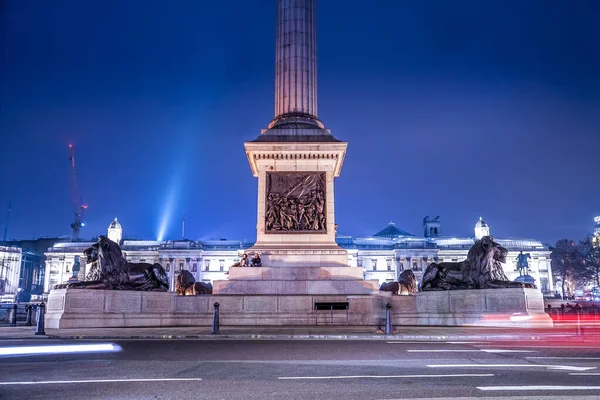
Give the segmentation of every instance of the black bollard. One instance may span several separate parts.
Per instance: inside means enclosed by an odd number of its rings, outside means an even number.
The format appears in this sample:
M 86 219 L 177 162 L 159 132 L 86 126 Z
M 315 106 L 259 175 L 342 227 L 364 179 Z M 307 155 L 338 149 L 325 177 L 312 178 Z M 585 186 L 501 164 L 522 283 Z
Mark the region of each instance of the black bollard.
M 17 326 L 17 303 L 13 304 L 13 309 L 11 319 L 11 326 Z
M 26 326 L 32 326 L 32 314 L 33 306 L 30 304 L 26 306 Z
M 216 302 L 214 304 L 214 308 L 212 325 L 212 329 L 211 334 L 219 334 L 219 304 L 220 303 Z
M 386 313 L 385 330 L 385 334 L 388 335 L 392 334 L 391 314 L 391 305 L 392 304 L 388 303 L 386 305 Z
M 45 305 L 43 302 L 39 304 L 38 308 L 37 319 L 37 323 L 35 335 L 45 335 Z

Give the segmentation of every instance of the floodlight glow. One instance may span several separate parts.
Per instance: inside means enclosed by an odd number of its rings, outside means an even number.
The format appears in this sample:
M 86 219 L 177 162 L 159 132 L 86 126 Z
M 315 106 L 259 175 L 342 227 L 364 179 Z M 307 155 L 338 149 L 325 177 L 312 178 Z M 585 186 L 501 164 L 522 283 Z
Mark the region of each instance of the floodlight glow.
M 175 208 L 180 196 L 181 192 L 182 173 L 181 172 L 182 168 L 178 168 L 173 174 L 174 177 L 171 182 L 171 186 L 167 193 L 167 197 L 164 206 L 160 220 L 158 233 L 157 236 L 157 240 L 160 241 L 164 240 L 167 231 L 171 222 Z

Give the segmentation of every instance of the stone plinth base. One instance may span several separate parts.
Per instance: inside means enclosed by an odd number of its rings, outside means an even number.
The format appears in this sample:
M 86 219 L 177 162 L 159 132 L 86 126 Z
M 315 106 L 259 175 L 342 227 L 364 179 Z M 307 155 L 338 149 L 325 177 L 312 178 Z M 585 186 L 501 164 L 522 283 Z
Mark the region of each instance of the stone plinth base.
M 384 318 L 382 296 L 347 296 L 307 295 L 303 296 L 251 295 L 228 296 L 230 295 L 180 296 L 170 292 L 153 293 L 149 292 L 88 290 L 75 289 L 59 289 L 50 292 L 46 317 L 46 327 L 56 329 L 118 327 L 210 326 L 212 322 L 214 302 L 220 303 L 220 325 L 273 326 L 312 326 L 324 324 L 345 324 L 361 326 L 382 326 Z M 332 312 L 328 310 L 314 311 L 314 305 L 318 302 L 345 302 L 349 304 L 348 313 L 344 310 L 336 310 Z
M 364 295 L 376 293 L 378 290 L 378 280 L 372 280 L 368 281 L 360 280 L 325 280 L 321 281 L 315 280 L 296 281 L 288 280 L 239 280 L 235 281 L 213 281 L 213 295 L 243 295 L 247 294 L 268 295 Z
M 411 296 L 395 296 L 388 293 L 365 295 L 226 295 L 180 296 L 170 292 L 107 291 L 101 290 L 59 289 L 50 292 L 45 323 L 48 328 L 146 327 L 191 326 L 211 326 L 214 302 L 220 303 L 220 323 L 224 326 L 313 326 L 319 324 L 347 324 L 357 326 L 383 327 L 385 323 L 385 304 L 392 304 L 392 325 L 401 332 L 401 325 L 516 327 L 552 327 L 552 320 L 544 311 L 542 294 L 534 289 L 507 289 L 424 292 Z M 316 302 L 337 302 L 348 303 L 348 310 L 323 310 L 315 312 L 314 307 Z
M 388 296 L 392 309 L 393 324 L 398 325 L 464 326 L 512 327 L 553 327 L 552 320 L 545 311 L 542 293 L 536 289 L 514 289 L 456 290 L 417 293 L 413 296 Z
M 363 280 L 363 272 L 362 268 L 343 266 L 345 267 L 312 267 L 276 267 L 272 268 L 266 267 L 239 267 L 230 268 L 228 277 L 230 281 L 233 280 L 290 280 L 294 281 L 305 280 Z
M 260 295 L 366 295 L 378 292 L 378 280 L 363 281 L 363 273 L 361 268 L 340 267 L 247 267 L 231 268 L 229 272 L 229 280 L 213 281 L 213 295 L 245 295 L 249 294 Z
M 299 245 L 290 245 L 284 248 L 278 247 L 272 245 L 266 246 L 256 245 L 246 251 L 251 254 L 259 252 L 261 259 L 262 265 L 266 267 L 348 267 L 348 258 L 346 250 L 336 245 L 331 245 L 323 246 L 307 243 L 306 247 Z

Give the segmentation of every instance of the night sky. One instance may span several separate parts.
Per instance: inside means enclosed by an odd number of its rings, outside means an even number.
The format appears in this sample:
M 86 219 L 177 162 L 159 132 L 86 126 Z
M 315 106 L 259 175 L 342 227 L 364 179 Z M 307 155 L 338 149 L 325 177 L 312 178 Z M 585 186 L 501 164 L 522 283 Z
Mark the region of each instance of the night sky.
M 583 239 L 592 229 L 594 215 L 600 212 L 597 156 L 600 149 L 600 1 L 506 0 L 489 1 L 471 0 L 317 0 L 319 117 L 338 139 L 349 142 L 345 164 L 335 186 L 336 220 L 341 235 L 364 236 L 374 234 L 393 220 L 399 228 L 421 235 L 422 216 L 441 216 L 443 235 L 471 236 L 476 219 L 483 215 L 495 236 L 535 238 L 552 244 L 559 238 Z M 75 145 L 79 195 L 88 206 L 82 238 L 103 234 L 115 215 L 123 223 L 124 235 L 156 240 L 162 228 L 167 239 L 181 238 L 181 216 L 185 211 L 187 239 L 256 239 L 257 180 L 251 174 L 242 143 L 255 139 L 274 117 L 275 0 L 184 1 L 96 0 L 0 0 L 0 236 L 4 230 L 7 203 L 13 201 L 7 238 L 69 235 L 73 216 L 67 144 Z

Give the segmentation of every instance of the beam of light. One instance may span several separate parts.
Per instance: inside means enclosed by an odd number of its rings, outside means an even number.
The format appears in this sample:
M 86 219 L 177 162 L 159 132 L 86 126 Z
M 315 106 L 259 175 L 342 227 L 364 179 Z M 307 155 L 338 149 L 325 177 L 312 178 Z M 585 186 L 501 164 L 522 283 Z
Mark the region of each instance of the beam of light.
M 174 181 L 167 195 L 167 198 L 165 202 L 159 225 L 159 229 L 157 237 L 157 240 L 161 241 L 164 240 L 165 234 L 169 225 L 169 223 L 173 215 L 174 208 L 179 192 L 179 186 L 176 181 Z
M 165 187 L 165 197 L 162 210 L 159 219 L 157 236 L 157 240 L 164 241 L 171 224 L 173 221 L 181 222 L 178 218 L 182 213 L 177 211 L 177 207 L 181 207 L 180 203 L 183 193 L 186 172 L 190 163 L 194 146 L 190 145 L 190 136 L 185 134 L 195 128 L 186 125 L 182 128 L 180 136 L 177 140 L 172 159 L 177 160 L 174 166 L 167 171 L 169 183 Z
M 172 220 L 173 220 L 177 205 L 180 199 L 181 195 L 184 171 L 185 171 L 183 164 L 186 157 L 181 157 L 179 165 L 175 168 L 171 174 L 170 186 L 166 193 L 166 197 L 159 224 L 159 228 L 157 236 L 157 240 L 161 241 L 164 240 Z
M 52 384 L 62 384 L 85 383 L 106 383 L 129 382 L 159 382 L 182 381 L 201 381 L 201 378 L 133 378 L 131 379 L 105 379 L 83 380 L 74 380 L 52 381 L 26 381 L 4 382 L 0 382 L 0 385 L 29 385 Z
M 19 356 L 42 355 L 70 354 L 81 353 L 94 353 L 115 352 L 119 352 L 123 349 L 118 345 L 111 343 L 106 343 L 104 344 L 83 344 L 61 345 L 33 346 L 27 346 L 5 347 L 0 348 L 0 357 L 7 356 Z

